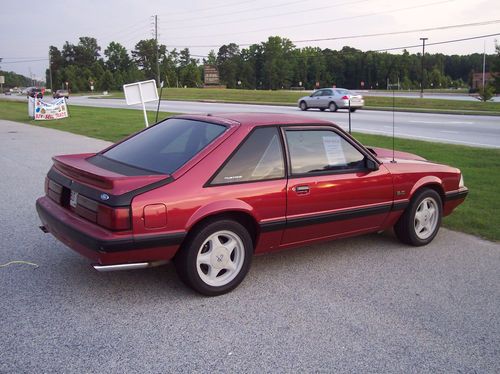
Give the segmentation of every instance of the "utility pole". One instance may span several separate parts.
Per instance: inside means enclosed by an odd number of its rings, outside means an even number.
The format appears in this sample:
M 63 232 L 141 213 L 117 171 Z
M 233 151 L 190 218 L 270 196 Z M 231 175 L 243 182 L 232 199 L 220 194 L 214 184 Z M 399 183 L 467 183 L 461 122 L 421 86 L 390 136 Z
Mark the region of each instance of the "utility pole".
M 427 38 L 420 38 L 420 40 L 422 40 L 423 45 L 421 63 L 421 90 L 420 97 L 423 98 L 424 80 L 424 65 L 425 47 L 425 41 L 429 39 Z
M 159 54 L 158 35 L 158 16 L 156 15 L 154 16 L 155 24 L 155 35 L 156 53 L 156 57 L 157 77 L 157 87 L 160 87 L 160 75 L 159 58 Z
M 484 39 L 483 56 L 483 64 L 482 81 L 482 87 L 484 93 L 485 87 L 485 41 Z
M 51 59 L 50 50 L 49 52 L 49 71 L 50 87 L 52 93 L 53 91 L 53 87 L 52 76 L 51 63 Z

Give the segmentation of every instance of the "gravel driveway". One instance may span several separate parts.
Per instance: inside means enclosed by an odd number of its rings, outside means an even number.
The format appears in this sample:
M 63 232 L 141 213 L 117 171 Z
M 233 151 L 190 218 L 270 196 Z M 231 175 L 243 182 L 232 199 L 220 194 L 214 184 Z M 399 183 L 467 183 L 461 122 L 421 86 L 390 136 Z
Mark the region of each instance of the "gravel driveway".
M 500 245 L 444 229 L 430 246 L 415 248 L 402 245 L 389 234 L 363 236 L 255 258 L 246 280 L 234 292 L 215 298 L 204 298 L 187 289 L 178 279 L 172 266 L 126 272 L 96 273 L 87 261 L 38 229 L 39 222 L 34 207 L 34 200 L 43 193 L 44 176 L 54 154 L 100 150 L 109 143 L 58 131 L 0 120 L 0 186 L 2 205 L 0 220 L 0 265 L 15 260 L 29 261 L 38 265 L 14 264 L 0 268 L 0 373 L 45 372 L 104 372 L 108 373 L 155 372 L 286 372 L 421 373 L 425 372 L 500 373 Z

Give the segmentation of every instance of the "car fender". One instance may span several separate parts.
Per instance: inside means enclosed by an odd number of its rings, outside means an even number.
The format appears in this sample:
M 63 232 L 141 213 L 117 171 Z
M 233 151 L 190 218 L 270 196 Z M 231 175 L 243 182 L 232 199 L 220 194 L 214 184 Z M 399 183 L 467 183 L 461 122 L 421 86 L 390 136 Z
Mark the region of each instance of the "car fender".
M 411 199 L 416 191 L 422 187 L 429 185 L 439 185 L 439 186 L 443 193 L 444 193 L 443 183 L 441 179 L 435 176 L 425 176 L 417 181 L 413 186 L 410 192 L 409 199 Z
M 202 220 L 210 216 L 223 213 L 230 212 L 240 212 L 245 213 L 249 215 L 257 222 L 260 220 L 255 216 L 255 212 L 253 208 L 249 204 L 244 201 L 236 199 L 227 200 L 215 201 L 201 207 L 194 212 L 191 216 L 187 222 L 186 227 L 188 231 L 196 224 Z

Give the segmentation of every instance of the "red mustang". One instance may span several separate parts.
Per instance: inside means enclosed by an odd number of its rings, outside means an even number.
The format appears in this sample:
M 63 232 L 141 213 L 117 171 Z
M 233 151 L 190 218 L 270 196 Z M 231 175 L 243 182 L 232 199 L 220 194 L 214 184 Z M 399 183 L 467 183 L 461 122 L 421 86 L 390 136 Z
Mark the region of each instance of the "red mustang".
M 163 264 L 172 258 L 181 280 L 204 295 L 217 295 L 230 291 L 242 281 L 249 269 L 252 255 L 328 240 L 394 228 L 396 235 L 402 242 L 417 246 L 428 244 L 436 235 L 443 216 L 449 215 L 465 198 L 468 192 L 459 169 L 433 163 L 411 154 L 396 151 L 394 161 L 390 150 L 366 148 L 334 124 L 301 116 L 252 114 L 186 115 L 172 117 L 140 132 L 98 153 L 56 156 L 45 182 L 46 195 L 38 199 L 36 205 L 44 230 L 92 261 L 99 271 L 140 268 Z

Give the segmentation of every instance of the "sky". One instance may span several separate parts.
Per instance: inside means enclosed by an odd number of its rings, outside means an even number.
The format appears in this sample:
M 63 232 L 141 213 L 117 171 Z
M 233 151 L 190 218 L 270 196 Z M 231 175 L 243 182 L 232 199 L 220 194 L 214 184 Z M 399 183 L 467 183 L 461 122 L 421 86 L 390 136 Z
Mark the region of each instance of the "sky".
M 139 1 L 115 0 L 57 1 L 47 0 L 43 2 L 3 0 L 0 6 L 2 25 L 0 36 L 0 69 L 43 80 L 48 63 L 48 49 L 51 44 L 61 49 L 66 40 L 76 45 L 80 36 L 95 37 L 103 51 L 111 41 L 119 42 L 131 51 L 139 40 L 154 37 L 154 14 L 158 17 L 159 42 L 166 45 L 168 50 L 189 48 L 192 55 L 206 56 L 212 48 L 217 52 L 219 46 L 233 42 L 241 46 L 265 41 L 268 37 L 277 35 L 292 40 L 297 47 L 313 46 L 322 48 L 339 49 L 347 45 L 364 51 L 420 45 L 420 37 L 428 37 L 427 43 L 446 41 L 500 33 L 500 1 L 496 0 L 361 0 L 213 0 L 209 1 L 195 0 L 143 0 Z M 464 55 L 474 53 L 495 53 L 495 39 L 500 45 L 500 35 L 459 42 L 426 46 L 426 52 Z M 469 24 L 484 23 L 473 26 L 446 28 L 441 27 Z M 387 33 L 397 34 L 352 38 L 356 36 Z M 411 53 L 421 52 L 420 47 L 408 49 Z M 401 48 L 389 53 L 401 53 Z M 312 41 L 318 39 L 330 40 Z

